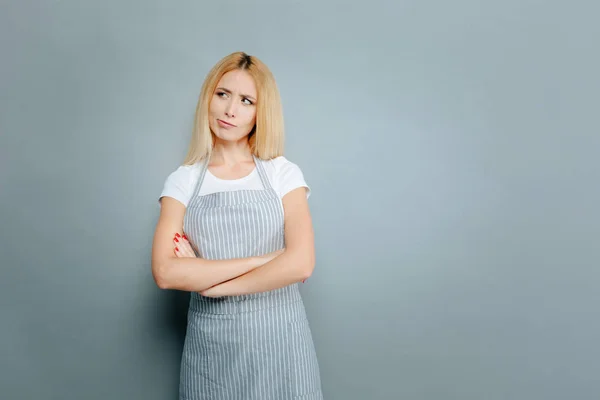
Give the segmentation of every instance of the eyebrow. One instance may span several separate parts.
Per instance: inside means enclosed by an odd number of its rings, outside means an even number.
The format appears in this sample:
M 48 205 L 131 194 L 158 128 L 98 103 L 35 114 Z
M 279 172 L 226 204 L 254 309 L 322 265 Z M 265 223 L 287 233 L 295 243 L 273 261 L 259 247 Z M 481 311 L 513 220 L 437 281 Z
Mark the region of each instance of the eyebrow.
M 217 90 L 221 90 L 228 93 L 228 94 L 232 94 L 232 92 L 231 91 L 227 89 L 222 87 L 218 87 Z M 245 97 L 253 100 L 256 101 L 256 99 L 252 96 L 244 94 L 241 94 L 242 97 Z

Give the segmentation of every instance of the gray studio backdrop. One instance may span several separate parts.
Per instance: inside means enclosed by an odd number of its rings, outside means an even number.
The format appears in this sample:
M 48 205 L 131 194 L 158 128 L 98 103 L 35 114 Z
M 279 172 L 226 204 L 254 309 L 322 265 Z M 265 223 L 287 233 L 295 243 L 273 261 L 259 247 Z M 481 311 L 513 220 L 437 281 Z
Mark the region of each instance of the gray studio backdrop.
M 310 200 L 316 231 L 318 262 L 314 275 L 302 288 L 319 356 L 326 399 L 513 400 L 600 399 L 599 237 L 600 171 L 597 159 L 600 150 L 598 12 L 592 1 L 372 1 L 355 3 L 324 1 L 10 1 L 0 5 L 0 264 L 0 399 L 145 399 L 176 399 L 188 295 L 155 288 L 149 265 L 152 235 L 159 211 L 157 200 L 167 175 L 177 167 L 185 154 L 200 86 L 209 68 L 222 56 L 239 49 L 261 57 L 274 71 L 283 96 L 287 127 L 287 157 L 301 166 L 314 193 Z

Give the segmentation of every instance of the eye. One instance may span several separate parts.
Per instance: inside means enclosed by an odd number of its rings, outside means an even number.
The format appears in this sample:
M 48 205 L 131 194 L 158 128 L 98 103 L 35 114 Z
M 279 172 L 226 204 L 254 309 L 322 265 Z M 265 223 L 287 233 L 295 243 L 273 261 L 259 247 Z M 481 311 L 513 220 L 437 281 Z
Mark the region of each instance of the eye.
M 248 102 L 244 104 L 248 105 L 252 105 L 253 103 L 252 101 L 246 98 L 245 98 L 241 101 L 246 102 Z
M 217 91 L 216 94 L 216 95 L 220 97 L 224 97 L 224 95 L 228 94 L 226 93 L 221 91 Z

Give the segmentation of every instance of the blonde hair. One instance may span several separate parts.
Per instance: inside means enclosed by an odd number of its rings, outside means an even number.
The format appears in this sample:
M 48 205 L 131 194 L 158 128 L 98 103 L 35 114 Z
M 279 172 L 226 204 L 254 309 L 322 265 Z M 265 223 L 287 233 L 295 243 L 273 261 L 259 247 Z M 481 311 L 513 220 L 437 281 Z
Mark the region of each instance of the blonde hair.
M 284 122 L 280 94 L 273 75 L 267 66 L 257 58 L 242 52 L 235 52 L 223 58 L 210 70 L 204 81 L 198 101 L 195 114 L 193 130 L 187 154 L 183 163 L 189 165 L 210 157 L 214 143 L 214 135 L 210 129 L 208 116 L 209 112 L 209 106 L 218 83 L 224 74 L 233 70 L 243 70 L 249 73 L 255 83 L 257 90 L 256 115 L 256 124 L 249 134 L 249 143 L 252 153 L 260 159 L 271 159 L 283 155 L 284 141 Z

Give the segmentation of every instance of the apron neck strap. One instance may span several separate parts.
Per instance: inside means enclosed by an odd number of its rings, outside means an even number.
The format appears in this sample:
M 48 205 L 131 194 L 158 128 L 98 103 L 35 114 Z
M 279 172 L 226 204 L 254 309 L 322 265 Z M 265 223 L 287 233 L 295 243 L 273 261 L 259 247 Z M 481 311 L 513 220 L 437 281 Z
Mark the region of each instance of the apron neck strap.
M 274 190 L 267 176 L 266 172 L 264 168 L 264 165 L 262 160 L 255 156 L 253 156 L 255 163 L 257 171 L 261 180 L 263 186 L 265 190 Z

